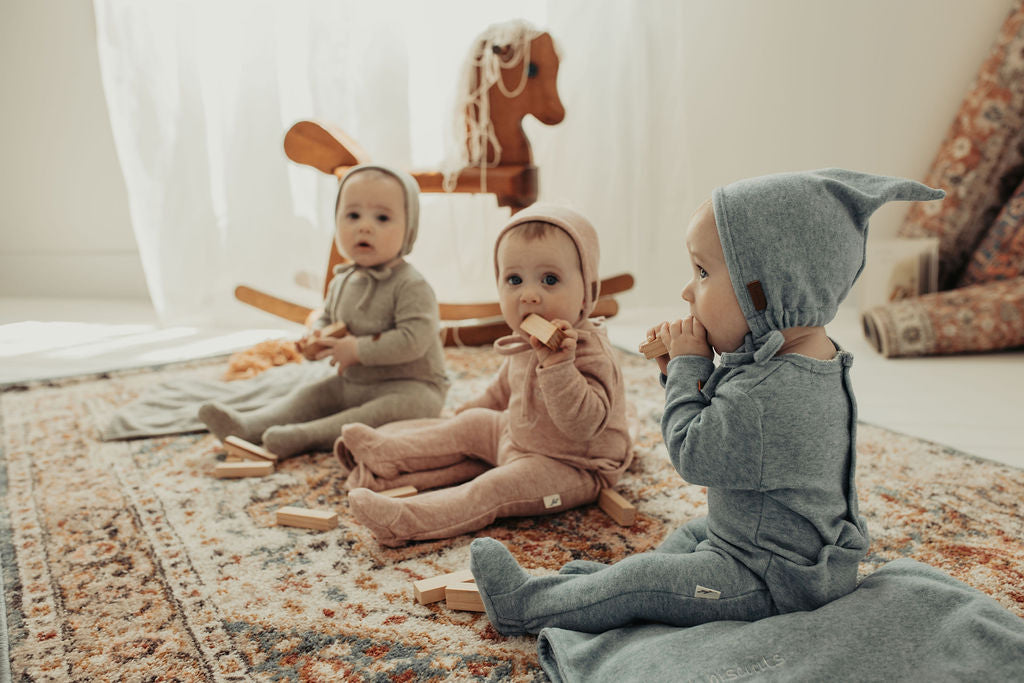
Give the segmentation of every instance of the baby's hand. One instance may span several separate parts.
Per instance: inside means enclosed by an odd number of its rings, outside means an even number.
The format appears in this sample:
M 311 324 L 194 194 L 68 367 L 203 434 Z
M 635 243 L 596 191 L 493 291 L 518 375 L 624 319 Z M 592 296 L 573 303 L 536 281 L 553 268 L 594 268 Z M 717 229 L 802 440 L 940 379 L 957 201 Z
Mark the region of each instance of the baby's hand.
M 358 339 L 351 335 L 337 339 L 329 337 L 323 337 L 318 342 L 322 349 L 315 355 L 317 360 L 329 357 L 331 365 L 336 367 L 339 376 L 349 367 L 359 364 L 358 349 Z
M 706 328 L 692 315 L 683 320 L 677 320 L 671 323 L 663 323 L 659 328 L 656 336 L 663 342 L 668 350 L 669 359 L 682 355 L 690 355 L 701 356 L 713 360 L 714 353 L 708 341 Z
M 539 367 L 546 368 L 567 360 L 572 361 L 575 357 L 575 352 L 579 337 L 578 332 L 566 320 L 554 319 L 549 321 L 558 328 L 565 335 L 557 351 L 553 351 L 533 336 L 529 336 L 529 342 L 538 359 Z

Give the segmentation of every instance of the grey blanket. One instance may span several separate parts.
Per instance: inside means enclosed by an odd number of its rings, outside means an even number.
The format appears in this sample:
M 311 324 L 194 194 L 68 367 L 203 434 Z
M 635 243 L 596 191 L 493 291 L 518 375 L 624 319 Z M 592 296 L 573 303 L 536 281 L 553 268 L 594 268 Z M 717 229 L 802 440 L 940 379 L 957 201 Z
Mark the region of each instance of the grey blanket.
M 558 682 L 689 681 L 772 680 L 927 681 L 1024 680 L 1024 621 L 982 593 L 928 565 L 904 558 L 892 561 L 866 578 L 853 592 L 810 612 L 793 612 L 753 622 L 722 621 L 684 629 L 657 624 L 634 625 L 594 635 L 549 627 L 540 632 L 538 643 L 539 660 L 552 680 Z
M 228 382 L 215 379 L 181 379 L 151 387 L 140 398 L 118 410 L 102 430 L 101 437 L 104 441 L 205 431 L 207 427 L 197 418 L 198 408 L 203 402 L 216 401 L 242 411 L 255 409 L 286 394 L 296 387 L 312 382 L 335 372 L 327 362 L 311 363 L 292 363 L 271 368 L 253 378 Z

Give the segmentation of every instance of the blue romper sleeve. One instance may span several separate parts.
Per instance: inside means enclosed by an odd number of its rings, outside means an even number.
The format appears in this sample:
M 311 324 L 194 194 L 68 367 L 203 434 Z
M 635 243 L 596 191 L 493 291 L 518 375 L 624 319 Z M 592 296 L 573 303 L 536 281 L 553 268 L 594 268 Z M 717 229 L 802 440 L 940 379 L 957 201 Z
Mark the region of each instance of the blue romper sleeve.
M 711 360 L 698 356 L 677 356 L 669 362 L 667 376 L 663 376 L 666 392 L 666 402 L 661 424 L 663 437 L 673 466 L 687 482 L 698 485 L 736 489 L 760 490 L 762 485 L 763 444 L 761 423 L 762 413 L 756 401 L 741 389 L 728 382 L 718 383 L 711 397 L 699 387 L 708 381 L 714 369 Z

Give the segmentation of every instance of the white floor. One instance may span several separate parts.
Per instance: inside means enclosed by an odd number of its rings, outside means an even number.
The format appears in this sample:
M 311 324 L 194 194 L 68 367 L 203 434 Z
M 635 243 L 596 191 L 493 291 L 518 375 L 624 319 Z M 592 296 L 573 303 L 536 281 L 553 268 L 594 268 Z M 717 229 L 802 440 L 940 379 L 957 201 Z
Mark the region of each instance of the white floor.
M 179 360 L 218 356 L 273 338 L 299 338 L 302 326 L 267 315 L 267 327 L 263 329 L 226 329 L 183 327 L 160 327 L 149 301 L 123 300 L 21 298 L 0 298 L 0 384 L 29 380 L 94 373 L 113 369 L 152 366 Z
M 930 358 L 886 359 L 873 350 L 863 336 L 855 308 L 844 308 L 828 330 L 832 337 L 856 356 L 852 372 L 861 420 L 946 445 L 971 454 L 1024 468 L 1024 351 Z M 27 380 L 98 372 L 117 368 L 149 366 L 189 358 L 199 358 L 224 354 L 272 338 L 297 338 L 302 327 L 285 321 L 277 323 L 268 317 L 268 327 L 256 330 L 176 328 L 159 328 L 151 306 L 140 301 L 21 299 L 0 298 L 0 384 Z M 613 343 L 633 350 L 649 326 L 681 314 L 681 310 L 627 310 L 607 322 Z

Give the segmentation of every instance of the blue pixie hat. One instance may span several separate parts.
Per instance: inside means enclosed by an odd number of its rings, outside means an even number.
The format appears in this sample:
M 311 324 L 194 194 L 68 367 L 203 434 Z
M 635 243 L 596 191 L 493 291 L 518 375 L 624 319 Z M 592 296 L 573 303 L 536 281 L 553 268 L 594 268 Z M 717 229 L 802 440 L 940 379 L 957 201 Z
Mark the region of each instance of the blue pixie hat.
M 819 326 L 830 322 L 864 267 L 869 217 L 882 205 L 893 200 L 912 201 L 942 199 L 946 193 L 909 179 L 871 174 L 836 168 L 776 174 L 742 180 L 713 190 L 712 199 L 714 214 L 732 284 L 755 343 L 770 332 L 796 326 Z

